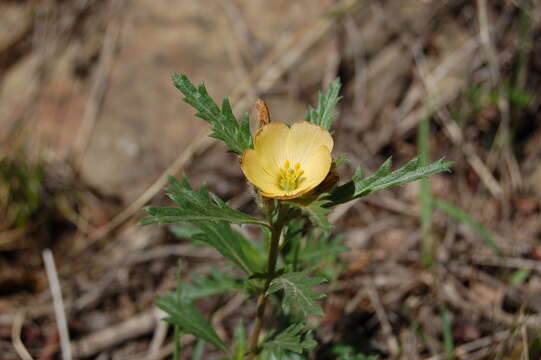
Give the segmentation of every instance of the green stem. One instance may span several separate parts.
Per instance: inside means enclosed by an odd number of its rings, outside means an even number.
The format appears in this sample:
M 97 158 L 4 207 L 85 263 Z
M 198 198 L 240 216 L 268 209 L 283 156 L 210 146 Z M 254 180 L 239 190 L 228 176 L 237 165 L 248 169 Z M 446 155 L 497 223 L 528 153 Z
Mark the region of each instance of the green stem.
M 267 299 L 266 294 L 269 288 L 271 282 L 274 278 L 279 249 L 279 243 L 283 226 L 282 222 L 279 218 L 276 223 L 271 226 L 271 244 L 269 252 L 268 269 L 264 286 L 258 297 L 257 302 L 256 316 L 254 329 L 251 335 L 249 343 L 250 355 L 248 356 L 248 360 L 253 359 L 257 353 L 258 348 L 259 336 L 263 325 L 264 315 Z

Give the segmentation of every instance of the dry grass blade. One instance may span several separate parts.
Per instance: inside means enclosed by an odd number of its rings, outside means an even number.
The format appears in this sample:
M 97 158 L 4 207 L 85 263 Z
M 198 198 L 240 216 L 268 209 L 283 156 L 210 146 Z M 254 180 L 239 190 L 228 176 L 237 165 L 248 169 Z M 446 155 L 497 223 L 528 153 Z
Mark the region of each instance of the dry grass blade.
M 70 339 L 68 326 L 62 297 L 61 288 L 52 252 L 47 248 L 43 253 L 43 259 L 53 299 L 54 310 L 60 337 L 60 342 L 62 353 L 62 360 L 72 360 L 72 354 L 70 344 Z
M 25 315 L 24 309 L 20 311 L 18 311 L 13 320 L 12 331 L 12 342 L 13 346 L 19 357 L 23 360 L 34 360 L 24 345 L 21 339 L 21 331 L 24 323 Z

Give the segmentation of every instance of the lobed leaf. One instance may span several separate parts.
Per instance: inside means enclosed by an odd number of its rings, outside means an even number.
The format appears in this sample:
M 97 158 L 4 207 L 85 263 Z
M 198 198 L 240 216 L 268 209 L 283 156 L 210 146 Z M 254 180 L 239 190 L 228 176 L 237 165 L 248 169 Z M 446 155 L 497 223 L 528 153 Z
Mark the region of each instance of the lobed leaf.
M 332 211 L 328 207 L 330 200 L 326 199 L 329 195 L 328 193 L 324 193 L 319 195 L 316 199 L 308 197 L 301 199 L 296 199 L 285 202 L 301 211 L 305 215 L 306 215 L 313 224 L 318 227 L 325 231 L 329 231 L 333 228 L 326 216 Z
M 208 297 L 229 292 L 235 289 L 238 289 L 242 287 L 242 282 L 236 278 L 223 273 L 215 268 L 211 268 L 210 272 L 207 276 L 193 275 L 191 282 L 183 285 L 182 288 L 182 297 L 187 300 L 190 301 L 201 298 Z
M 305 118 L 308 121 L 329 130 L 337 117 L 336 106 L 338 102 L 341 98 L 339 94 L 341 86 L 340 78 L 336 78 L 325 93 L 319 93 L 318 101 L 318 105 L 315 109 L 310 106 Z
M 300 354 L 304 351 L 314 347 L 318 344 L 312 337 L 310 333 L 303 335 L 306 326 L 304 322 L 301 322 L 290 326 L 281 332 L 272 334 L 262 342 L 262 347 L 268 354 L 268 356 L 273 356 L 277 359 L 282 359 L 287 356 L 287 352 L 292 352 Z
M 167 195 L 180 207 L 166 207 L 148 206 L 143 209 L 151 216 L 143 218 L 140 222 L 141 225 L 199 221 L 225 221 L 230 223 L 243 224 L 255 224 L 264 226 L 268 226 L 267 222 L 252 217 L 229 207 L 225 202 L 215 195 L 209 192 L 204 186 L 198 191 L 194 190 L 185 175 L 181 183 L 174 177 L 170 175 Z
M 232 111 L 228 98 L 223 99 L 221 110 L 209 95 L 205 87 L 204 83 L 200 83 L 197 87 L 192 84 L 185 74 L 172 74 L 173 85 L 184 95 L 183 101 L 189 104 L 197 110 L 196 115 L 212 125 L 212 132 L 210 136 L 221 140 L 234 152 L 241 155 L 245 149 L 252 147 L 253 140 L 250 132 L 248 115 L 244 114 L 240 122 L 237 121 Z
M 194 223 L 201 231 L 201 233 L 197 233 L 191 238 L 195 241 L 205 243 L 213 247 L 225 257 L 237 265 L 248 274 L 251 274 L 262 271 L 263 267 L 262 263 L 258 261 L 260 259 L 250 255 L 257 252 L 244 236 L 237 231 L 233 230 L 229 224 L 222 222 L 200 222 Z
M 150 215 L 139 222 L 144 225 L 156 223 L 165 223 L 178 222 L 189 223 L 192 227 L 188 227 L 189 231 L 184 232 L 195 242 L 204 243 L 213 247 L 225 257 L 233 262 L 248 274 L 260 271 L 262 267 L 258 252 L 248 240 L 241 234 L 233 229 L 229 223 L 248 223 L 268 226 L 266 222 L 252 217 L 231 208 L 223 201 L 203 187 L 198 191 L 193 189 L 185 176 L 181 183 L 175 177 L 169 177 L 170 185 L 167 191 L 169 196 L 180 207 L 146 207 L 145 211 Z
M 419 158 L 415 157 L 402 167 L 392 172 L 390 170 L 392 162 L 390 158 L 386 160 L 376 172 L 369 176 L 364 178 L 362 176 L 361 168 L 358 167 L 351 181 L 334 189 L 329 197 L 331 206 L 336 205 L 396 186 L 402 185 L 411 182 L 430 176 L 437 173 L 449 170 L 453 163 L 444 161 L 444 158 L 422 167 L 419 162 Z
M 179 299 L 175 292 L 171 292 L 161 297 L 158 297 L 156 303 L 158 307 L 169 315 L 164 320 L 179 327 L 183 332 L 191 334 L 215 346 L 226 354 L 229 353 L 227 346 L 223 340 L 218 336 L 205 317 L 190 303 Z
M 347 247 L 343 245 L 344 240 L 344 236 L 339 236 L 331 237 L 331 233 L 318 235 L 316 237 L 313 232 L 308 235 L 307 241 L 297 255 L 299 262 L 308 266 L 314 266 L 321 264 L 321 260 L 328 258 L 336 259 L 340 254 L 347 250 Z M 286 259 L 288 262 L 292 262 L 294 254 L 286 253 Z
M 325 281 L 325 278 L 318 276 L 310 277 L 307 275 L 308 271 L 303 271 L 301 272 L 293 272 L 285 273 L 274 279 L 272 281 L 268 290 L 268 294 L 274 293 L 280 290 L 284 290 L 284 296 L 282 304 L 283 307 L 288 307 L 292 304 L 296 304 L 305 315 L 310 314 L 322 315 L 323 313 L 321 306 L 316 302 L 325 296 L 324 294 L 313 290 L 312 287 L 320 284 Z

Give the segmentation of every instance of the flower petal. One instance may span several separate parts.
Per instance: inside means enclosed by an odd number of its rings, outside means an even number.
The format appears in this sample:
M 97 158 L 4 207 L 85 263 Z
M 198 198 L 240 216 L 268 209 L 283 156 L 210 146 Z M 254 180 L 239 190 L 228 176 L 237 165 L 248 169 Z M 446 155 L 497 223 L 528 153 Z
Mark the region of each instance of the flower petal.
M 270 172 L 278 171 L 283 166 L 286 159 L 286 142 L 291 129 L 286 124 L 278 122 L 274 122 L 264 126 L 258 130 L 255 136 L 254 148 L 263 163 L 262 165 Z
M 263 191 L 272 193 L 277 192 L 283 193 L 284 191 L 278 186 L 279 170 L 277 167 L 275 172 L 269 172 L 263 165 L 263 161 L 260 155 L 256 150 L 248 149 L 243 154 L 241 160 L 241 168 L 247 179 L 258 188 Z
M 329 173 L 332 161 L 332 157 L 329 149 L 324 145 L 319 145 L 319 147 L 311 152 L 307 157 L 302 164 L 302 168 L 304 171 L 303 176 L 303 180 L 300 182 L 298 190 L 302 190 L 303 194 L 315 188 L 324 180 L 328 173 Z
M 311 158 L 313 152 L 317 151 L 321 145 L 325 145 L 330 153 L 332 151 L 334 143 L 332 138 L 329 132 L 321 127 L 312 123 L 306 121 L 302 121 L 293 124 L 289 130 L 289 135 L 287 138 L 287 155 L 292 164 L 299 162 L 302 164 L 309 158 Z

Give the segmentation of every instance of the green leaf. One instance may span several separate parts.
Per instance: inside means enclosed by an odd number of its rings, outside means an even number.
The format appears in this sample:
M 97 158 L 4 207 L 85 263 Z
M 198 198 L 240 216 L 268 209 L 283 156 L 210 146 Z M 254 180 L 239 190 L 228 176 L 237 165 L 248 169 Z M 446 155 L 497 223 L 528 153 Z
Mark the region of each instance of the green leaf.
M 229 224 L 222 222 L 199 222 L 194 224 L 203 232 L 193 235 L 192 240 L 205 243 L 213 247 L 225 257 L 233 262 L 248 274 L 262 271 L 263 267 L 259 257 L 257 258 L 248 255 L 255 253 L 257 250 L 246 251 L 246 249 L 252 249 L 253 247 L 244 236 L 237 231 L 233 230 Z
M 467 225 L 476 232 L 483 241 L 494 250 L 495 254 L 499 257 L 501 256 L 501 250 L 499 246 L 490 233 L 486 230 L 484 226 L 479 223 L 475 220 L 468 214 L 457 207 L 447 202 L 440 199 L 433 199 L 434 205 L 441 210 L 447 215 L 452 218 L 456 220 L 461 221 Z
M 341 97 L 339 95 L 341 84 L 340 79 L 336 78 L 325 93 L 319 93 L 319 98 L 318 105 L 316 109 L 309 107 L 308 111 L 305 118 L 308 121 L 329 130 L 336 119 L 337 114 L 336 110 L 336 106 Z
M 421 166 L 419 162 L 419 158 L 416 157 L 397 170 L 390 172 L 391 164 L 391 159 L 386 160 L 376 172 L 367 177 L 362 177 L 361 167 L 358 167 L 351 181 L 338 187 L 333 190 L 329 198 L 330 202 L 330 207 L 336 205 L 396 186 L 401 185 L 421 179 L 443 171 L 447 171 L 452 166 L 453 162 L 447 162 L 442 159 L 425 166 Z
M 321 263 L 321 261 L 327 258 L 335 259 L 338 255 L 347 250 L 347 247 L 343 245 L 344 237 L 342 236 L 331 237 L 330 234 L 323 234 L 315 237 L 312 231 L 308 236 L 308 238 L 303 248 L 299 252 L 298 257 L 298 261 L 310 267 L 316 266 Z M 292 254 L 287 253 L 286 256 L 286 261 L 291 261 Z
M 140 221 L 142 225 L 157 223 L 182 222 L 189 223 L 192 227 L 180 235 L 187 235 L 195 242 L 203 243 L 212 246 L 225 257 L 233 262 L 248 274 L 260 271 L 263 265 L 262 257 L 249 241 L 242 234 L 232 229 L 229 223 L 249 223 L 268 226 L 264 221 L 252 217 L 231 208 L 223 201 L 203 187 L 199 191 L 195 191 L 191 186 L 186 177 L 180 183 L 175 177 L 169 177 L 170 185 L 167 191 L 170 198 L 180 206 L 178 208 L 168 207 L 146 207 L 145 210 L 151 215 Z
M 245 354 L 248 350 L 246 347 L 246 330 L 241 320 L 235 328 L 234 333 L 234 353 L 233 360 L 244 360 Z
M 222 222 L 218 223 L 214 222 L 199 222 L 194 228 L 195 230 L 184 231 L 180 233 L 184 237 L 190 239 L 195 246 L 209 245 L 215 248 L 218 252 L 238 266 L 248 274 L 262 271 L 266 259 L 259 249 L 255 248 L 250 241 L 237 231 L 231 228 L 231 226 Z M 175 227 L 175 234 L 178 234 L 179 227 Z
M 284 298 L 282 302 L 282 306 L 287 308 L 292 304 L 296 304 L 304 315 L 310 314 L 323 315 L 323 310 L 317 301 L 325 296 L 325 294 L 315 291 L 311 288 L 327 280 L 320 276 L 308 277 L 308 271 L 303 271 L 301 272 L 295 272 L 285 273 L 272 280 L 268 291 L 268 295 L 274 293 L 280 290 L 284 290 Z
M 335 345 L 332 352 L 336 357 L 337 355 L 337 360 L 378 360 L 378 356 L 374 355 L 355 354 L 354 348 L 349 345 Z
M 242 282 L 236 278 L 223 273 L 215 268 L 211 268 L 210 273 L 206 276 L 196 275 L 198 274 L 193 275 L 191 282 L 182 286 L 182 294 L 183 298 L 189 301 L 197 299 L 229 292 L 235 289 L 238 289 L 242 287 Z
M 183 101 L 189 104 L 197 110 L 196 115 L 212 125 L 212 137 L 222 140 L 234 152 L 241 155 L 245 149 L 252 147 L 252 137 L 250 132 L 248 115 L 244 114 L 240 122 L 237 121 L 232 111 L 228 98 L 223 99 L 221 110 L 209 95 L 203 83 L 200 83 L 196 88 L 184 74 L 172 74 L 173 85 L 184 95 Z
M 509 281 L 512 286 L 519 286 L 523 284 L 531 274 L 531 270 L 529 269 L 519 269 L 514 272 L 510 275 Z
M 282 359 L 288 352 L 292 352 L 300 354 L 304 351 L 314 347 L 318 344 L 312 337 L 310 333 L 304 335 L 303 332 L 306 326 L 304 322 L 301 322 L 290 326 L 281 332 L 272 334 L 264 340 L 262 345 L 263 349 L 269 353 L 269 355 L 273 356 L 278 359 Z
M 191 359 L 192 360 L 199 360 L 202 358 L 204 351 L 205 343 L 203 340 L 199 339 L 197 342 L 192 354 Z
M 448 359 L 452 359 L 455 350 L 453 334 L 452 325 L 450 317 L 450 313 L 446 306 L 442 305 L 440 309 L 441 313 L 442 325 L 442 329 L 444 344 L 445 351 Z
M 169 229 L 177 238 L 184 239 L 192 239 L 195 234 L 201 233 L 201 230 L 192 225 L 185 224 L 181 224 L 179 225 L 175 225 L 170 227 Z
M 215 346 L 222 351 L 227 354 L 229 353 L 227 346 L 219 337 L 204 316 L 191 304 L 178 298 L 175 292 L 171 292 L 161 297 L 158 297 L 156 303 L 158 307 L 169 315 L 164 320 L 167 322 L 178 326 L 183 332 L 191 334 Z
M 343 165 L 349 161 L 345 155 L 343 154 L 342 154 L 337 157 L 338 158 L 333 159 L 332 166 L 333 169 L 335 169 Z
M 179 222 L 210 221 L 225 221 L 230 223 L 243 224 L 255 224 L 265 226 L 269 226 L 264 220 L 257 219 L 231 208 L 222 200 L 217 196 L 209 192 L 204 186 L 198 191 L 194 190 L 185 175 L 180 183 L 175 177 L 170 176 L 167 194 L 179 207 L 166 207 L 148 206 L 143 209 L 151 216 L 143 218 L 140 222 L 141 225 L 172 223 Z
M 324 230 L 324 231 L 328 231 L 332 229 L 332 226 L 328 220 L 327 217 L 331 210 L 326 206 L 331 202 L 326 198 L 330 195 L 328 193 L 324 193 L 319 195 L 315 198 L 304 198 L 291 200 L 284 202 L 300 210 L 303 214 L 307 216 L 312 223 L 316 226 Z

